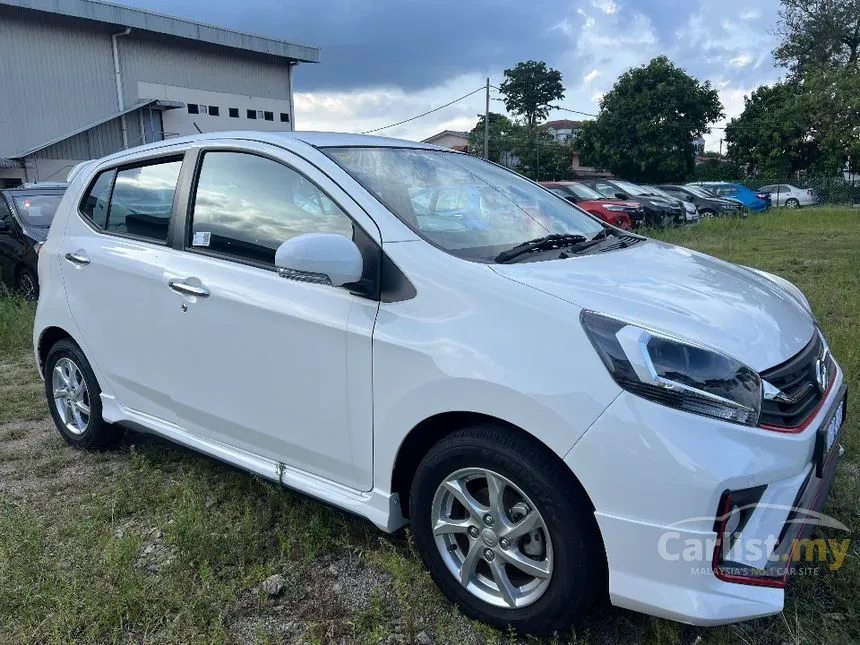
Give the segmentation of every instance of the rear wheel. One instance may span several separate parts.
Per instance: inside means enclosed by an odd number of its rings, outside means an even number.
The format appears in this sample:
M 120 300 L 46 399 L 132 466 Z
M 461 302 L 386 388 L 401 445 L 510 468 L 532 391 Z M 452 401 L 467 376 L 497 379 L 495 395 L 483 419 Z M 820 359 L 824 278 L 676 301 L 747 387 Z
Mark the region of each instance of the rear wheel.
M 58 342 L 50 349 L 45 364 L 45 389 L 50 411 L 59 432 L 69 444 L 83 449 L 107 447 L 117 442 L 122 436 L 122 430 L 105 422 L 102 418 L 101 390 L 89 363 L 78 346 L 67 338 Z
M 27 300 L 32 301 L 38 300 L 38 281 L 34 273 L 27 267 L 21 267 L 18 271 L 16 281 L 16 288 L 18 293 Z
M 798 200 L 794 198 L 789 198 L 791 199 L 786 200 L 785 205 L 786 208 L 792 209 L 799 208 L 800 206 L 799 200 Z
M 559 459 L 539 443 L 495 426 L 476 426 L 453 433 L 430 450 L 417 469 L 410 498 L 410 508 L 416 544 L 424 562 L 442 592 L 469 616 L 500 628 L 542 634 L 564 629 L 586 610 L 602 590 L 606 569 L 603 551 L 590 503 Z

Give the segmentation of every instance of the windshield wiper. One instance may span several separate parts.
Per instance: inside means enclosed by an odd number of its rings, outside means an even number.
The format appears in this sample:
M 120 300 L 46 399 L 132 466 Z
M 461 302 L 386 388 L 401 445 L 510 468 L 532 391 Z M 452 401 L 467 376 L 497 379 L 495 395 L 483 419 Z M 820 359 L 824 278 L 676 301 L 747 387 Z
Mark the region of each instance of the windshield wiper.
M 562 249 L 575 244 L 588 241 L 585 236 L 577 234 L 551 234 L 543 237 L 534 239 L 515 246 L 498 254 L 495 259 L 495 263 L 505 263 L 525 254 L 540 250 Z

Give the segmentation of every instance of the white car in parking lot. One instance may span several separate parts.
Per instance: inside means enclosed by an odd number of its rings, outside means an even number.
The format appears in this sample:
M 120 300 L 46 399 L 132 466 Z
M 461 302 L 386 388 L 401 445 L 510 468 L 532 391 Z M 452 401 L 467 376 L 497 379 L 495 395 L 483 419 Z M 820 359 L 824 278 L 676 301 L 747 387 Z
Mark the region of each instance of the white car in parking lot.
M 811 189 L 803 189 L 787 184 L 775 184 L 762 187 L 758 192 L 770 194 L 772 205 L 777 206 L 783 206 L 789 208 L 797 208 L 817 204 L 820 200 L 817 194 Z
M 794 539 L 807 531 L 790 509 L 820 509 L 839 458 L 846 381 L 799 289 L 778 277 L 613 228 L 517 174 L 474 157 L 429 145 L 376 137 L 306 133 L 216 133 L 165 141 L 119 153 L 77 168 L 39 256 L 40 292 L 33 339 L 51 413 L 61 435 L 72 445 L 90 449 L 115 444 L 124 429 L 153 433 L 367 518 L 385 532 L 411 522 L 419 553 L 441 590 L 468 615 L 499 627 L 546 634 L 567 627 L 605 588 L 615 605 L 695 624 L 726 623 L 781 612 Z M 441 214 L 418 208 L 411 196 L 450 186 L 481 186 L 495 194 L 494 208 L 473 208 L 468 200 Z M 692 541 L 716 545 L 692 562 L 674 548 Z M 738 548 L 755 540 L 771 544 L 762 554 Z

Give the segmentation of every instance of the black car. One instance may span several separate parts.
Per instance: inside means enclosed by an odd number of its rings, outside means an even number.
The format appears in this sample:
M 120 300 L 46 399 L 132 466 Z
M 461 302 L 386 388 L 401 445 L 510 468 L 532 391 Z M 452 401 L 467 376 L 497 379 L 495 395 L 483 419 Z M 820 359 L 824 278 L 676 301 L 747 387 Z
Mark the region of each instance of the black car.
M 679 201 L 671 200 L 653 193 L 646 188 L 626 181 L 615 179 L 590 178 L 586 179 L 577 179 L 577 181 L 590 187 L 606 197 L 612 199 L 633 200 L 641 204 L 645 212 L 645 225 L 662 228 L 683 225 L 686 221 L 686 214 Z
M 53 216 L 65 191 L 65 187 L 60 185 L 46 187 L 30 186 L 0 191 L 0 279 L 28 299 L 35 301 L 38 297 L 38 274 L 37 269 L 38 249 L 46 239 Z
M 672 185 L 659 185 L 658 188 L 678 198 L 694 203 L 702 217 L 707 218 L 718 216 L 736 216 L 742 214 L 743 208 L 736 202 L 718 198 L 712 196 L 704 190 L 696 186 Z

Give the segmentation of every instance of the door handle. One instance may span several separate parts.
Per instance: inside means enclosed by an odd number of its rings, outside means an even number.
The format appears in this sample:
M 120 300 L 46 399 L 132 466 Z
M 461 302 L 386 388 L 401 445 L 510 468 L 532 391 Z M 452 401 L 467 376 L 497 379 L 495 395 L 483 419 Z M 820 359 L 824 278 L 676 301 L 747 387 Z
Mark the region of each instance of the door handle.
M 90 259 L 81 251 L 78 251 L 74 253 L 69 252 L 64 255 L 65 259 L 70 262 L 77 265 L 87 265 L 90 263 Z
M 204 287 L 188 284 L 180 280 L 174 280 L 169 280 L 168 284 L 169 288 L 180 294 L 198 297 L 207 297 L 210 295 L 210 291 Z

